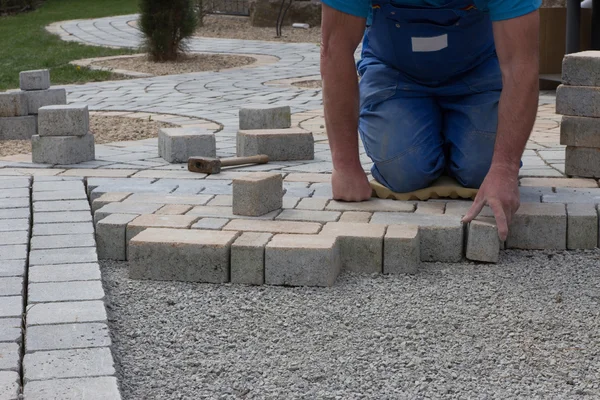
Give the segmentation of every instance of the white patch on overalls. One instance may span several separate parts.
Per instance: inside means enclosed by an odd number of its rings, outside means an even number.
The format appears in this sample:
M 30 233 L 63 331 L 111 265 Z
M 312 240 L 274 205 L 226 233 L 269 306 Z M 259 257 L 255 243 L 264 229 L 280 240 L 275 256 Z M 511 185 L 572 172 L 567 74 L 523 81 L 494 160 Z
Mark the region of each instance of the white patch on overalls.
M 413 52 L 432 52 L 439 51 L 443 49 L 448 47 L 448 34 L 438 36 L 434 37 L 412 37 L 412 48 Z

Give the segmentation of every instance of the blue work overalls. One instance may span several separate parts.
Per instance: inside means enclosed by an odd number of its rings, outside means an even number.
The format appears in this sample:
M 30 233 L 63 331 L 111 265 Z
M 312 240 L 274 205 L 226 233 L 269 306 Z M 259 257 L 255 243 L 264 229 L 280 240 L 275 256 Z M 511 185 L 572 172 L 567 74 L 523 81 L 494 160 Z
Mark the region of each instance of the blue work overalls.
M 452 0 L 442 7 L 419 7 L 394 5 L 388 0 L 373 0 L 372 21 L 365 32 L 361 59 L 357 65 L 360 79 L 360 107 L 359 132 L 367 154 L 373 161 L 372 173 L 375 179 L 395 192 L 407 192 L 426 187 L 444 173 L 456 178 L 463 186 L 478 188 L 489 170 L 493 153 L 498 120 L 498 106 L 502 85 L 502 79 L 494 43 L 491 20 L 487 14 L 475 8 L 470 0 Z

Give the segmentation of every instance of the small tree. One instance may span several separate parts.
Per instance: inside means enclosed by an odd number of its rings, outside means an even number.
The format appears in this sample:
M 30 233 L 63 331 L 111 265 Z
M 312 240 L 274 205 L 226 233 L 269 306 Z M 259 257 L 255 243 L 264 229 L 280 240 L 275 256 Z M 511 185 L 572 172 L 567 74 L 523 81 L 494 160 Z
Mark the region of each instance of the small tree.
M 175 60 L 183 53 L 187 50 L 186 43 L 186 39 L 192 35 L 197 25 L 197 16 L 193 0 L 140 0 L 140 13 L 139 26 L 145 37 L 144 46 L 152 61 L 170 61 Z

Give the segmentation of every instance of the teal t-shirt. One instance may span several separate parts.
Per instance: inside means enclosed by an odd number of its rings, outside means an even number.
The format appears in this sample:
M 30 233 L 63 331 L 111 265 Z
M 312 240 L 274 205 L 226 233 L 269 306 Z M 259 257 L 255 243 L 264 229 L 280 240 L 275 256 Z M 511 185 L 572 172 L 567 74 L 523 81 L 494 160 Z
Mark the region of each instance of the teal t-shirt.
M 541 5 L 542 0 L 473 0 L 474 5 L 481 10 L 489 13 L 492 21 L 499 21 L 519 17 L 537 10 Z M 371 8 L 371 0 L 322 0 L 322 2 L 331 7 L 348 14 L 366 18 L 369 16 Z M 448 0 L 399 0 L 393 2 L 394 4 L 416 6 L 422 5 L 441 6 L 448 3 Z

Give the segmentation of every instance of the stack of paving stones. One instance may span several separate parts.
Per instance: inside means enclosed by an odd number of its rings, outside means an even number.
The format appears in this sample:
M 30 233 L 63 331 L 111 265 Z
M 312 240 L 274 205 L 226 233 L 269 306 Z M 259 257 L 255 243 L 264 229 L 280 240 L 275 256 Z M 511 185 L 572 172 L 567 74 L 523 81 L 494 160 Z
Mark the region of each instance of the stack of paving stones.
M 0 399 L 27 398 L 43 399 L 84 398 L 83 393 L 93 393 L 98 398 L 116 400 L 120 398 L 110 346 L 111 342 L 108 328 L 100 270 L 96 253 L 91 210 L 82 179 L 46 177 L 36 177 L 32 185 L 29 178 L 0 179 L 0 292 L 0 345 L 3 349 L 0 361 Z M 23 276 L 28 278 L 25 291 Z M 21 381 L 25 387 L 18 388 Z
M 269 156 L 269 161 L 285 161 L 308 160 L 314 159 L 314 138 L 312 133 L 300 128 L 291 128 L 291 110 L 289 106 L 250 105 L 240 109 L 239 114 L 239 125 L 240 129 L 237 134 L 237 156 L 241 157 L 262 154 Z
M 95 160 L 95 148 L 94 137 L 89 130 L 89 111 L 87 105 L 59 105 L 57 106 L 47 106 L 39 108 L 38 123 L 38 134 L 32 137 L 32 159 L 33 163 L 66 165 Z
M 33 71 L 25 71 L 20 73 L 20 90 L 0 93 L 0 140 L 30 140 L 37 132 L 37 115 L 40 108 L 45 106 L 66 104 L 66 93 L 65 89 L 50 89 L 50 75 L 48 70 L 35 70 Z
M 565 173 L 571 176 L 600 178 L 600 51 L 587 51 L 566 55 L 563 62 L 562 84 L 557 90 L 556 107 L 557 113 L 563 114 L 561 125 L 560 144 L 566 145 L 565 164 Z

